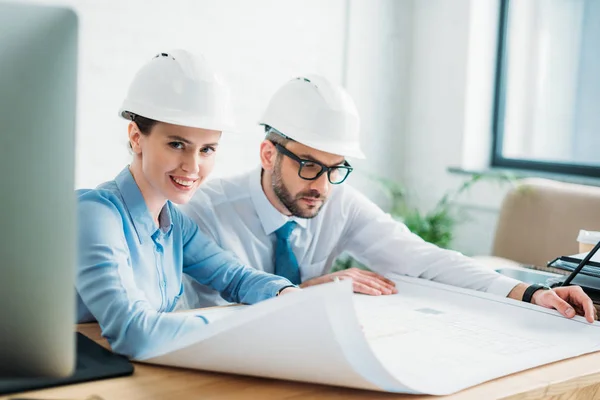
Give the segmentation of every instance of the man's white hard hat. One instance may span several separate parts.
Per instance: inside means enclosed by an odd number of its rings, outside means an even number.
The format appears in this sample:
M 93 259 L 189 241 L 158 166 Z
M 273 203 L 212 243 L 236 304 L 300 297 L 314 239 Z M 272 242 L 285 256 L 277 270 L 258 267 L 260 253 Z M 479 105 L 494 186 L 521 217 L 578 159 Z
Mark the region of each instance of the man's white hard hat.
M 361 149 L 359 138 L 360 120 L 356 107 L 350 95 L 340 86 L 332 83 L 324 77 L 312 73 L 292 80 L 283 85 L 272 97 L 259 123 L 272 128 L 287 137 L 312 148 L 326 152 L 347 157 L 366 158 Z

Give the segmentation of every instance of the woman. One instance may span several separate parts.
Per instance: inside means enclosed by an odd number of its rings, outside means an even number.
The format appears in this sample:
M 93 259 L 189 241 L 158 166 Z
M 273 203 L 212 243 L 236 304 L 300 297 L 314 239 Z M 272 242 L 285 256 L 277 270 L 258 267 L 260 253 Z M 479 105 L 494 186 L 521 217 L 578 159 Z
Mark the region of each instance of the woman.
M 207 322 L 204 318 L 170 313 L 182 293 L 182 272 L 219 291 L 226 300 L 234 302 L 253 303 L 297 289 L 288 280 L 241 265 L 231 254 L 224 251 L 207 238 L 190 219 L 183 215 L 172 203 L 185 204 L 213 168 L 221 132 L 230 126 L 226 89 L 204 59 L 194 57 L 183 50 L 159 54 L 137 72 L 119 115 L 130 120 L 128 131 L 133 160 L 113 181 L 106 182 L 95 189 L 78 191 L 79 246 L 77 286 L 79 322 L 98 321 L 114 352 L 140 359 L 144 358 L 166 342 L 178 340 L 196 329 L 202 329 Z

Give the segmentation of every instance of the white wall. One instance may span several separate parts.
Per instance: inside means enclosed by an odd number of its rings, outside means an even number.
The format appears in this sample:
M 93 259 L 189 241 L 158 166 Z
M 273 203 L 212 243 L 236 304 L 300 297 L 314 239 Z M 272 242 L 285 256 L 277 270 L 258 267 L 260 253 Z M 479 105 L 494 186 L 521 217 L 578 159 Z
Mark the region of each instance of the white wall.
M 406 110 L 409 99 L 409 86 L 412 45 L 412 1 L 382 0 L 352 0 L 350 4 L 349 45 L 346 86 L 355 101 L 360 112 L 363 136 L 362 140 L 367 159 L 363 162 L 353 161 L 362 170 L 371 170 L 392 179 L 400 178 L 401 157 L 397 157 L 402 151 L 405 136 Z
M 412 0 L 252 0 L 174 0 L 170 1 L 114 0 L 33 0 L 43 4 L 66 4 L 75 9 L 80 19 L 80 59 L 77 161 L 77 187 L 92 187 L 115 176 L 130 159 L 126 144 L 126 122 L 115 115 L 137 68 L 158 52 L 179 47 L 204 54 L 221 69 L 231 85 L 235 111 L 241 127 L 241 135 L 224 135 L 213 177 L 234 174 L 258 164 L 258 146 L 264 132 L 256 123 L 271 94 L 288 79 L 307 72 L 317 72 L 345 85 L 356 100 L 365 134 L 365 150 L 369 160 L 354 162 L 358 170 L 398 179 L 400 156 L 389 148 L 400 148 L 405 113 L 398 111 L 406 108 L 412 27 Z M 365 174 L 355 173 L 349 182 L 373 190 Z
M 448 167 L 488 168 L 491 141 L 493 85 L 495 63 L 499 0 L 428 0 L 414 2 L 411 84 L 407 113 L 406 144 L 404 148 L 403 182 L 416 194 L 413 203 L 421 205 L 422 210 L 428 210 L 440 199 L 447 190 L 457 187 L 466 177 L 447 173 Z M 453 247 L 468 254 L 489 254 L 491 246 L 501 200 L 508 188 L 488 183 L 478 184 L 470 193 L 459 200 L 463 205 L 460 210 L 467 219 L 459 226 Z
M 348 5 L 348 25 L 346 66 L 344 84 L 355 101 L 361 117 L 362 143 L 367 158 L 363 160 L 352 160 L 355 171 L 347 182 L 357 187 L 378 204 L 385 208 L 389 203 L 381 186 L 373 182 L 371 176 L 375 175 L 397 180 L 401 178 L 403 142 L 406 137 L 406 110 L 410 95 L 409 94 L 412 42 L 412 0 L 349 0 Z
M 129 83 L 138 68 L 157 53 L 172 48 L 181 48 L 205 54 L 223 73 L 231 85 L 235 111 L 241 128 L 241 136 L 224 135 L 214 176 L 233 174 L 258 164 L 258 147 L 263 131 L 256 123 L 271 94 L 288 79 L 307 72 L 320 73 L 339 83 L 342 79 L 346 8 L 346 0 L 303 0 L 301 4 L 292 0 L 163 0 L 68 0 L 59 3 L 71 5 L 78 13 L 80 20 L 80 75 L 77 147 L 77 187 L 92 187 L 115 176 L 131 159 L 126 146 L 126 122 L 116 115 Z M 42 0 L 37 3 L 57 4 L 55 0 Z
M 349 182 L 364 189 L 367 195 L 385 206 L 381 193 L 368 179 L 368 174 L 375 174 L 402 181 L 415 195 L 415 203 L 428 210 L 448 189 L 460 184 L 461 178 L 448 174 L 447 167 L 486 162 L 482 148 L 489 145 L 489 117 L 491 110 L 491 77 L 495 52 L 495 37 L 498 0 L 280 0 L 173 0 L 169 1 L 115 0 L 35 0 L 39 3 L 71 5 L 80 16 L 80 76 L 78 126 L 77 187 L 91 187 L 114 176 L 129 160 L 126 144 L 126 122 L 115 116 L 128 84 L 137 69 L 157 52 L 176 47 L 204 53 L 222 70 L 232 86 L 235 111 L 239 118 L 242 134 L 224 136 L 214 176 L 233 174 L 252 167 L 258 162 L 257 151 L 263 132 L 255 123 L 272 93 L 287 79 L 305 72 L 317 72 L 345 85 L 355 100 L 362 119 L 363 141 L 368 160 L 352 162 L 357 168 Z M 485 186 L 467 201 L 476 205 L 469 210 L 476 221 L 461 226 L 455 247 L 468 253 L 484 253 L 489 251 L 501 191 L 486 190 Z M 490 37 L 472 41 L 483 32 Z

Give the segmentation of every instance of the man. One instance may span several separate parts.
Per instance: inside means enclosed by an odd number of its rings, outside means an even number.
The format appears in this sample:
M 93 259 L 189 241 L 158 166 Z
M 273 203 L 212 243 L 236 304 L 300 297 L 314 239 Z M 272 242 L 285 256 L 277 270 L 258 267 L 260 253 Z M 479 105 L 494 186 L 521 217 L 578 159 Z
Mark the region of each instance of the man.
M 376 295 L 396 293 L 394 283 L 385 277 L 405 275 L 423 278 L 460 287 L 474 289 L 529 302 L 548 308 L 555 308 L 567 318 L 582 313 L 591 323 L 596 315 L 590 298 L 578 287 L 563 287 L 550 290 L 539 285 L 529 285 L 501 275 L 456 252 L 443 249 L 422 240 L 352 187 L 343 183 L 353 170 L 345 157 L 364 158 L 359 142 L 359 117 L 352 99 L 342 88 L 319 76 L 306 76 L 289 81 L 274 94 L 260 123 L 265 126 L 266 137 L 260 146 L 261 167 L 238 177 L 211 181 L 205 184 L 183 210 L 222 247 L 235 253 L 246 264 L 258 269 L 283 276 L 304 287 L 330 282 L 335 279 L 352 278 L 355 292 Z M 186 281 L 187 306 L 195 307 L 225 303 L 215 291 Z M 333 260 L 346 251 L 375 272 L 353 269 L 329 273 Z

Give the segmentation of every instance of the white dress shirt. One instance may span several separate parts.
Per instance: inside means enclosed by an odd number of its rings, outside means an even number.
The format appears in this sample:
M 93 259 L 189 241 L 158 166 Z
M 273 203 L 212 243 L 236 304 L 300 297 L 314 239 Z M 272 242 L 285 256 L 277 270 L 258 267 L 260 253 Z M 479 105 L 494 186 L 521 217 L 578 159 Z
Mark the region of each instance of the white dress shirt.
M 302 282 L 328 273 L 335 259 L 345 251 L 374 271 L 391 279 L 397 274 L 423 278 L 447 284 L 506 296 L 520 282 L 477 264 L 474 260 L 454 251 L 446 250 L 424 241 L 352 187 L 346 184 L 336 185 L 316 218 L 306 219 L 284 216 L 269 202 L 261 187 L 261 169 L 259 168 L 239 176 L 209 181 L 201 187 L 190 202 L 180 208 L 224 249 L 234 252 L 243 263 L 265 272 L 274 273 L 275 231 L 290 220 L 296 221 L 297 225 L 290 238 L 294 253 L 299 263 Z M 227 303 L 217 292 L 186 278 L 183 307 L 193 308 Z

